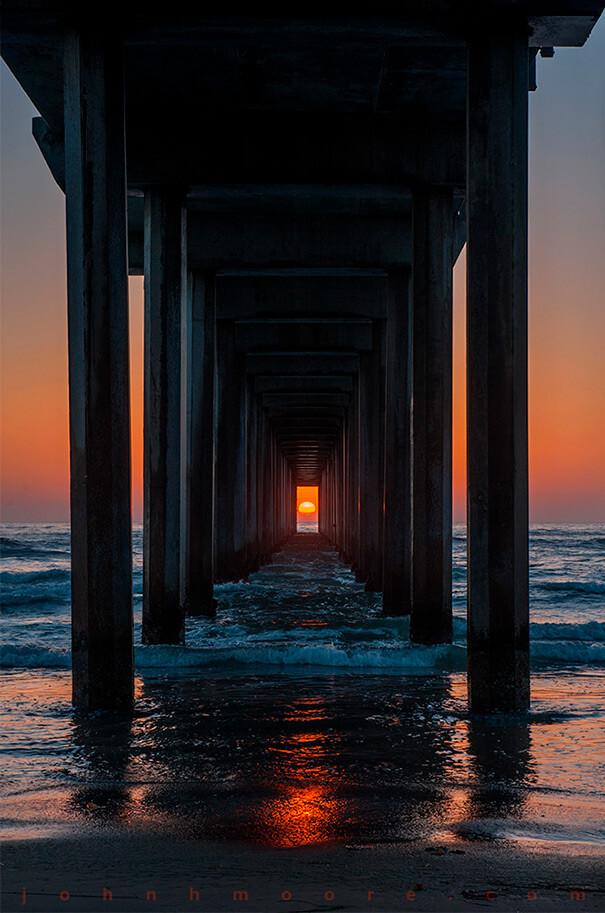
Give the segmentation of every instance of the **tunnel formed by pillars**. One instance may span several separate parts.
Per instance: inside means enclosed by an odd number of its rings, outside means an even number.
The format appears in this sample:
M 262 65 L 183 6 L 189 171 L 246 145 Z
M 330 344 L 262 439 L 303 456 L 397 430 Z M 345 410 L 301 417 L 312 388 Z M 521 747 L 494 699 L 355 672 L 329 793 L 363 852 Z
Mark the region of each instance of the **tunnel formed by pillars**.
M 185 615 L 215 613 L 214 583 L 246 578 L 297 528 L 297 486 L 317 486 L 319 533 L 336 546 L 368 590 L 381 592 L 384 613 L 410 615 L 410 640 L 426 644 L 451 641 L 452 331 L 452 267 L 467 242 L 468 536 L 468 681 L 472 710 L 523 710 L 529 703 L 527 392 L 527 92 L 535 89 L 535 55 L 584 43 L 604 6 L 590 0 L 397 0 L 366 5 L 306 4 L 281 17 L 257 3 L 254 15 L 229 2 L 197 12 L 179 1 L 157 11 L 135 1 L 95 25 L 67 0 L 4 0 L 2 54 L 38 110 L 32 132 L 57 182 L 66 192 L 71 474 L 73 689 L 75 705 L 91 708 L 128 706 L 133 698 L 130 438 L 127 273 L 145 275 L 144 570 L 143 641 L 182 644 Z

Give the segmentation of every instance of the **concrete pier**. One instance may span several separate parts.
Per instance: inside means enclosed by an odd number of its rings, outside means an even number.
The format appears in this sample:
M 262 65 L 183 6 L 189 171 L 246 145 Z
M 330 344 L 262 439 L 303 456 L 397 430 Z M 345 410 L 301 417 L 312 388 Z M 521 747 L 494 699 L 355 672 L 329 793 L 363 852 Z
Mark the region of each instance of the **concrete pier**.
M 149 190 L 145 197 L 145 334 L 144 427 L 143 642 L 150 644 L 178 644 L 184 642 L 184 614 L 180 595 L 181 477 L 181 335 L 183 311 L 187 306 L 186 217 L 183 205 L 183 193 L 178 187 Z
M 452 640 L 452 270 L 453 195 L 451 188 L 424 186 L 417 189 L 414 196 L 413 240 L 413 427 L 412 606 L 410 624 L 410 639 L 418 643 L 446 643 Z
M 412 397 L 412 314 L 409 288 L 410 280 L 409 270 L 390 271 L 388 279 L 389 286 L 386 357 L 385 456 L 384 491 L 383 573 L 383 613 L 389 615 L 409 615 L 411 608 L 412 584 L 412 466 L 411 461 Z
M 469 697 L 472 710 L 524 710 L 529 702 L 528 456 L 527 405 L 527 254 L 528 24 L 514 20 L 502 22 L 499 34 L 486 41 L 470 40 L 468 55 L 468 276 L 467 299 L 468 464 L 468 647 Z
M 534 59 L 540 48 L 583 45 L 603 8 L 603 3 L 502 0 L 480 4 L 410 0 L 391 10 L 324 8 L 321 17 L 234 16 L 213 8 L 198 14 L 124 10 L 120 39 L 78 30 L 75 7 L 64 0 L 5 0 L 2 54 L 41 114 L 33 122 L 33 135 L 67 202 L 74 702 L 79 707 L 128 707 L 133 691 L 127 271 L 145 276 L 144 553 L 143 642 L 182 645 L 185 614 L 213 616 L 215 583 L 245 579 L 296 530 L 296 485 L 319 486 L 319 531 L 347 561 L 368 591 L 381 592 L 385 615 L 410 615 L 410 639 L 420 645 L 451 640 L 452 454 L 452 268 L 468 236 L 467 374 L 468 386 L 468 676 L 472 711 L 523 711 L 529 699 L 527 385 L 527 95 L 535 86 Z
M 214 273 L 197 271 L 190 274 L 186 331 L 186 436 L 184 514 L 183 520 L 181 600 L 186 614 L 214 616 L 216 605 L 213 597 L 214 515 L 214 403 L 215 387 L 216 279 Z
M 130 484 L 130 436 L 124 91 L 121 50 L 111 38 L 73 31 L 66 36 L 64 48 L 65 166 L 67 245 L 71 499 L 73 701 L 87 710 L 130 706 L 133 698 L 132 594 Z

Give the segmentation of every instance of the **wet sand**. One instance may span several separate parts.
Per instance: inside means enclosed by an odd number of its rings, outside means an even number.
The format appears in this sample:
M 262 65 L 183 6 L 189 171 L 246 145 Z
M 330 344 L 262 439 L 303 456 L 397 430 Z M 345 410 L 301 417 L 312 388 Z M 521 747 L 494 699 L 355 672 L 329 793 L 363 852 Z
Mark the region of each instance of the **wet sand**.
M 189 910 L 222 911 L 243 910 L 256 913 L 338 910 L 343 911 L 457 911 L 474 909 L 553 911 L 602 911 L 605 903 L 602 859 L 595 855 L 576 855 L 570 846 L 555 854 L 501 845 L 467 845 L 464 850 L 441 847 L 437 843 L 273 849 L 212 842 L 200 842 L 135 833 L 121 834 L 102 828 L 85 836 L 8 842 L 4 848 L 3 911 L 77 911 L 83 913 L 101 910 L 128 913 L 150 910 L 179 912 Z
M 70 678 L 68 670 L 15 670 L 6 673 L 4 788 L 3 910 L 135 913 L 142 911 L 301 911 L 500 910 L 605 910 L 602 754 L 602 675 L 595 671 L 547 670 L 533 675 L 532 712 L 518 716 L 473 718 L 467 713 L 465 673 L 444 668 L 421 674 L 351 669 L 250 667 L 232 664 L 230 668 L 145 670 L 136 678 L 136 707 L 131 718 L 74 713 L 70 703 Z M 361 623 L 355 602 L 370 598 L 345 573 L 341 580 L 335 555 L 302 555 L 296 561 L 285 555 L 258 575 L 266 584 L 263 606 L 267 613 L 289 615 L 294 630 L 311 630 L 336 611 L 345 612 L 353 640 Z M 258 599 L 258 590 L 241 585 L 224 591 L 249 614 Z

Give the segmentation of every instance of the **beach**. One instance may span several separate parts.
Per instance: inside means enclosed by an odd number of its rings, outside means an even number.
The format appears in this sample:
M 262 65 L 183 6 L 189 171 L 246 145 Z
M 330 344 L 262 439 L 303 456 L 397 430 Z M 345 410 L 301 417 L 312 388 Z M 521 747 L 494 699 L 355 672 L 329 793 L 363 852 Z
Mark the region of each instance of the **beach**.
M 4 672 L 5 709 L 3 910 L 188 910 L 426 910 L 599 910 L 605 905 L 603 797 L 604 750 L 602 577 L 604 531 L 596 526 L 532 531 L 532 706 L 527 714 L 473 718 L 467 711 L 464 634 L 464 535 L 457 531 L 454 571 L 454 645 L 417 648 L 406 637 L 407 620 L 381 618 L 378 595 L 365 593 L 334 551 L 288 547 L 248 582 L 218 586 L 218 620 L 188 619 L 187 647 L 142 647 L 135 627 L 136 701 L 132 717 L 74 713 L 70 702 L 68 528 L 6 528 Z M 140 606 L 140 550 L 135 537 L 135 606 Z

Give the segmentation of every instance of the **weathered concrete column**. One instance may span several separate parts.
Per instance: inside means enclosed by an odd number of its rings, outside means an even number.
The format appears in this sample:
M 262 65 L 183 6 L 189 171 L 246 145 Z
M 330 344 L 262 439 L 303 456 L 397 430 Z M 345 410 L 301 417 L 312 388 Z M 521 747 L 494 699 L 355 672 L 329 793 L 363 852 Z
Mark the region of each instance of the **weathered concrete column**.
M 452 634 L 452 268 L 453 198 L 451 188 L 424 186 L 414 192 L 413 239 L 413 510 L 412 569 L 412 606 L 410 624 L 410 639 L 414 642 L 427 644 L 451 642 Z
M 467 222 L 468 226 L 467 321 L 468 473 L 468 658 L 470 707 L 474 711 L 519 711 L 529 706 L 528 518 L 527 389 L 527 229 L 528 54 L 526 25 L 501 23 L 469 41 L 468 78 Z
M 351 565 L 353 561 L 351 550 L 352 550 L 352 531 L 351 511 L 352 497 L 351 492 L 352 488 L 351 459 L 351 407 L 349 406 L 344 418 L 344 431 L 343 454 L 344 471 L 343 476 L 343 512 L 344 516 L 343 531 L 343 540 L 342 549 L 344 562 Z
M 290 464 L 288 464 L 288 487 L 289 491 L 288 498 L 288 534 L 293 535 L 296 531 L 296 515 L 297 511 L 296 494 L 296 487 L 292 468 Z
M 253 377 L 247 377 L 245 384 L 245 406 L 247 418 L 246 457 L 246 487 L 245 542 L 246 566 L 247 574 L 256 571 L 259 566 L 258 521 L 257 513 L 258 505 L 258 462 L 257 458 L 258 440 L 258 411 L 259 407 L 254 389 L 254 381 Z
M 281 534 L 282 541 L 288 534 L 289 493 L 288 478 L 288 469 L 283 452 L 280 452 L 280 512 Z
M 276 540 L 276 545 L 281 545 L 284 536 L 283 519 L 283 458 L 281 453 L 281 449 L 275 441 L 274 446 L 275 472 L 275 518 Z
M 409 290 L 409 269 L 389 271 L 388 284 L 387 353 L 386 376 L 384 518 L 383 613 L 389 615 L 404 615 L 410 613 L 411 593 L 411 385 L 412 377 L 411 312 Z
M 331 457 L 326 463 L 322 477 L 322 481 L 319 493 L 320 501 L 319 508 L 320 512 L 321 532 L 324 535 L 331 541 L 333 541 L 333 507 Z
M 143 642 L 150 644 L 176 644 L 184 642 L 184 612 L 180 596 L 181 471 L 181 329 L 184 309 L 187 305 L 186 238 L 186 217 L 180 188 L 150 189 L 145 196 L 145 360 L 144 387 L 144 555 L 143 578 Z
M 359 409 L 359 373 L 353 379 L 353 389 L 350 400 L 350 422 L 349 433 L 350 437 L 349 456 L 349 472 L 350 488 L 349 497 L 350 527 L 351 531 L 349 548 L 352 567 L 358 582 L 366 582 L 360 563 L 360 551 L 361 547 L 360 532 L 360 511 L 359 507 L 360 495 L 360 432 Z
M 371 353 L 363 353 L 360 357 L 360 534 L 365 563 L 365 589 L 370 592 L 382 590 L 383 558 L 382 545 L 383 523 L 384 450 L 384 341 L 385 329 L 383 320 L 375 320 L 373 324 L 373 345 Z
M 273 529 L 272 480 L 272 435 L 265 412 L 261 409 L 261 446 L 259 452 L 260 458 L 259 479 L 261 487 L 261 507 L 260 514 L 262 535 L 261 540 L 262 564 L 270 563 L 273 543 Z
M 213 529 L 214 507 L 214 385 L 215 363 L 215 274 L 197 271 L 190 274 L 186 335 L 187 342 L 186 365 L 186 431 L 184 527 L 182 560 L 183 574 L 181 595 L 185 610 L 190 615 L 214 616 L 217 602 L 213 597 Z
M 343 482 L 344 474 L 343 467 L 344 445 L 344 427 L 339 432 L 336 442 L 335 449 L 334 472 L 334 491 L 335 513 L 335 532 L 334 539 L 337 550 L 342 554 L 343 549 L 344 509 L 344 486 Z
M 89 709 L 127 708 L 133 701 L 133 666 L 128 315 L 124 95 L 121 46 L 97 33 L 68 33 L 65 42 L 65 169 L 66 177 L 71 498 L 72 633 L 73 702 L 76 706 Z
M 217 324 L 217 388 L 215 492 L 215 572 L 217 581 L 239 580 L 246 575 L 245 556 L 246 461 L 245 446 L 246 439 L 245 378 L 244 362 L 241 355 L 235 352 L 234 327 L 233 321 L 219 320 Z
M 338 487 L 337 483 L 338 463 L 338 455 L 336 446 L 330 464 L 330 469 L 331 481 L 330 485 L 331 493 L 331 540 L 337 549 L 338 547 L 338 526 L 339 522 L 338 505 Z

